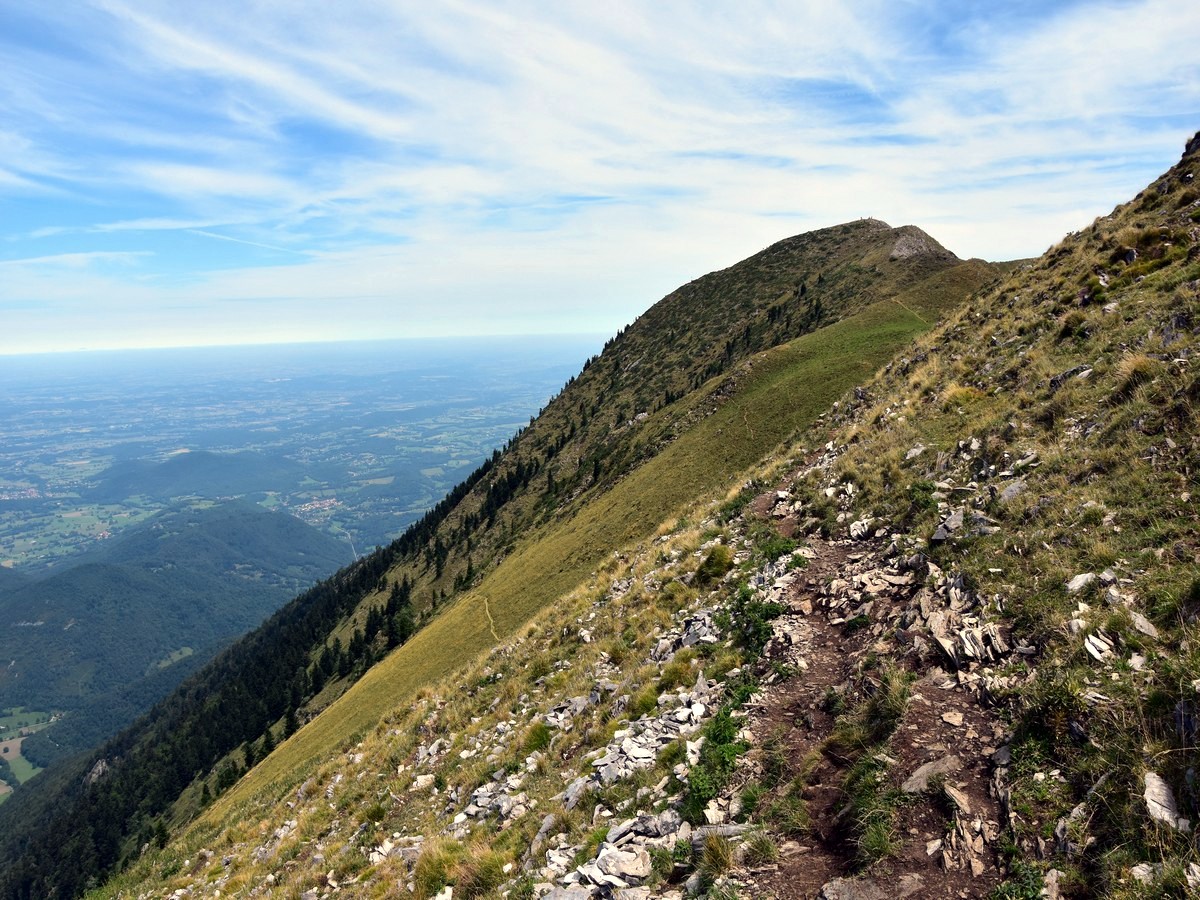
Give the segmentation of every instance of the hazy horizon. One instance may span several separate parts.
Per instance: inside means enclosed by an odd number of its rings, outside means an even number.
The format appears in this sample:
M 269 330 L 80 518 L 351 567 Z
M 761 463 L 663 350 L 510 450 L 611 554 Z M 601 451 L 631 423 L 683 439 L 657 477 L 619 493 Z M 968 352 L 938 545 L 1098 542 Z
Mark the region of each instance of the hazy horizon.
M 309 340 L 251 341 L 227 343 L 188 343 L 136 346 L 81 347 L 33 351 L 8 351 L 0 348 L 0 360 L 61 356 L 76 356 L 168 351 L 235 350 L 261 348 L 301 348 L 327 346 L 361 347 L 375 345 L 411 343 L 416 344 L 459 344 L 466 342 L 494 343 L 510 341 L 549 341 L 560 340 L 582 343 L 596 343 L 596 353 L 600 350 L 602 342 L 612 337 L 611 333 L 589 332 L 577 332 L 458 334 L 339 339 L 314 338 Z

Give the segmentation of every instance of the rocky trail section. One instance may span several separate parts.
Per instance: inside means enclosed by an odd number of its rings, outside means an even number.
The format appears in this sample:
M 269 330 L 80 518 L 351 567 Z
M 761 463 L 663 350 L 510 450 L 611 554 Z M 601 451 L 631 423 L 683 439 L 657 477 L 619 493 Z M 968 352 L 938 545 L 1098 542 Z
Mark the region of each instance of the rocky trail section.
M 955 576 L 947 576 L 919 552 L 904 552 L 911 540 L 854 521 L 846 531 L 856 537 L 830 541 L 812 534 L 803 555 L 805 568 L 776 573 L 758 587 L 768 599 L 785 605 L 759 666 L 765 675 L 763 687 L 748 705 L 746 726 L 755 746 L 740 768 L 739 786 L 756 797 L 759 811 L 793 807 L 794 831 L 778 835 L 781 858 L 773 865 L 738 873 L 754 896 L 849 898 L 908 896 L 948 898 L 985 896 L 1005 875 L 997 847 L 1005 828 L 1005 730 L 986 701 L 987 664 L 1001 660 L 1012 650 L 1005 633 L 982 617 L 978 600 Z M 844 721 L 882 690 L 888 680 L 905 682 L 906 701 L 889 734 L 846 740 Z M 784 488 L 760 496 L 751 508 L 785 534 L 804 531 L 807 510 Z M 827 497 L 852 510 L 853 489 L 831 483 L 827 473 L 838 452 L 831 445 L 794 480 L 819 473 L 828 484 Z M 857 809 L 847 778 L 865 762 L 880 809 Z M 864 815 L 880 820 L 887 853 L 862 846 Z M 882 659 L 897 669 L 885 672 Z

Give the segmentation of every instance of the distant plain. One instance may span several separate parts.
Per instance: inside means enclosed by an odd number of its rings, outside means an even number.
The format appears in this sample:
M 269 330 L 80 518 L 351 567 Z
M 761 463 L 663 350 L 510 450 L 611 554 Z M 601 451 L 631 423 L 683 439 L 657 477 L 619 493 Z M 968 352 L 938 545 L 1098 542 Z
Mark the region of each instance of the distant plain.
M 600 344 L 597 339 L 573 336 L 338 343 L 100 352 L 0 357 L 0 566 L 15 570 L 0 577 L 0 590 L 18 574 L 42 571 L 153 515 L 178 499 L 242 497 L 270 509 L 282 509 L 346 541 L 346 559 L 394 538 L 528 420 Z

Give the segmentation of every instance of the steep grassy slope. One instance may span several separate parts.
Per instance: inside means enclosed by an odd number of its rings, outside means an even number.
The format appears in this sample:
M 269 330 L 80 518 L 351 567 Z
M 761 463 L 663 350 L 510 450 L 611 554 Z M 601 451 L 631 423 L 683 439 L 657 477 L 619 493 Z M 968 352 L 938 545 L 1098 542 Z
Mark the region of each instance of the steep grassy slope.
M 1194 775 L 1200 764 L 1196 714 L 1200 649 L 1200 521 L 1198 517 L 1200 298 L 1200 135 L 1179 164 L 1140 195 L 975 298 L 914 345 L 899 339 L 923 329 L 904 307 L 931 318 L 907 296 L 863 311 L 876 326 L 824 334 L 831 340 L 893 329 L 901 352 L 849 394 L 798 378 L 823 369 L 806 337 L 753 358 L 704 390 L 711 412 L 603 498 L 584 498 L 573 518 L 535 532 L 439 619 L 281 748 L 163 853 L 149 853 L 101 896 L 182 890 L 206 896 L 272 891 L 430 897 L 449 882 L 458 896 L 532 895 L 539 879 L 603 878 L 602 858 L 661 895 L 694 870 L 696 888 L 722 896 L 797 895 L 801 872 L 829 871 L 822 895 L 963 897 L 1192 897 L 1200 887 L 1200 858 L 1191 829 L 1200 818 Z M 709 750 L 676 739 L 632 775 L 591 776 L 653 722 L 702 716 Z M 767 431 L 752 491 L 710 466 L 748 466 L 758 430 L 811 396 L 814 409 L 778 429 L 795 442 L 773 452 Z M 688 841 L 675 821 L 669 843 L 622 843 L 633 828 L 657 830 L 674 809 L 700 826 L 708 815 L 736 818 L 738 827 Z M 647 505 L 662 482 L 679 476 L 738 503 Z M 950 761 L 963 769 L 908 792 L 902 786 L 918 763 Z M 703 617 L 726 623 L 718 641 L 681 646 L 683 634 Z M 702 675 L 725 686 L 721 710 L 695 709 Z M 517 623 L 538 604 L 541 572 L 556 595 L 524 630 Z M 750 667 L 766 642 L 804 652 Z M 655 541 L 637 523 L 684 518 Z M 726 526 L 731 512 L 757 493 L 753 516 Z M 787 540 L 762 523 L 774 519 L 796 532 Z M 587 781 L 584 799 L 570 800 L 577 775 Z M 613 841 L 647 854 L 619 858 Z M 473 650 L 496 642 L 492 654 L 470 661 Z M 829 687 L 809 703 L 808 684 Z
M 475 588 L 458 599 L 401 649 L 374 668 L 338 702 L 249 775 L 234 793 L 237 798 L 279 778 L 295 778 L 349 737 L 371 727 L 402 698 L 446 674 L 518 629 L 534 612 L 573 589 L 614 550 L 644 538 L 698 496 L 735 484 L 741 473 L 801 427 L 811 424 L 841 393 L 873 371 L 992 273 L 984 263 L 968 263 L 942 274 L 920 288 L 871 305 L 862 312 L 818 332 L 752 357 L 730 383 L 711 384 L 698 403 L 711 403 L 716 392 L 729 392 L 724 402 L 655 457 L 570 516 L 540 529 Z M 667 420 L 674 410 L 666 409 L 656 415 Z
M 1166 796 L 1193 825 L 1200 815 L 1194 783 L 1200 748 L 1194 717 L 1200 662 L 1200 520 L 1195 503 L 1200 469 L 1200 379 L 1195 372 L 1200 332 L 1200 139 L 1192 139 L 1180 163 L 1129 203 L 1067 238 L 990 295 L 965 308 L 868 388 L 875 402 L 862 406 L 837 434 L 848 446 L 831 477 L 858 487 L 846 521 L 870 516 L 890 530 L 926 540 L 926 552 L 943 568 L 954 567 L 985 604 L 979 616 L 1008 626 L 1028 650 L 995 666 L 963 666 L 983 687 L 983 697 L 1011 718 L 1010 762 L 996 765 L 1009 799 L 1013 890 L 1054 870 L 1064 896 L 1181 897 L 1200 889 L 1200 861 L 1194 840 L 1157 805 Z
M 220 793 L 240 766 L 290 732 L 297 708 L 309 716 L 331 702 L 375 659 L 410 633 L 413 620 L 432 622 L 379 670 L 269 759 L 247 792 L 277 776 L 292 780 L 303 764 L 330 752 L 352 731 L 368 727 L 387 705 L 492 643 L 492 629 L 510 629 L 579 581 L 620 543 L 647 535 L 669 513 L 767 451 L 928 325 L 937 311 L 953 305 L 994 274 L 984 263 L 960 263 L 917 230 L 866 221 L 790 240 L 726 271 L 701 279 L 666 300 L 673 328 L 665 330 L 652 312 L 615 339 L 520 436 L 401 539 L 286 609 L 262 632 L 200 674 L 150 720 L 92 759 L 121 760 L 99 783 L 69 792 L 91 818 L 67 811 L 52 827 L 72 839 L 53 843 L 8 834 L 7 890 L 20 896 L 51 889 L 69 893 L 137 847 L 162 821 L 170 791 L 192 782 L 174 816 L 186 818 L 203 792 Z M 811 338 L 759 356 L 754 351 L 818 329 Z M 143 767 L 175 774 L 144 778 Z M 355 610 L 331 630 L 328 619 Z M 717 333 L 729 335 L 721 347 L 710 344 Z

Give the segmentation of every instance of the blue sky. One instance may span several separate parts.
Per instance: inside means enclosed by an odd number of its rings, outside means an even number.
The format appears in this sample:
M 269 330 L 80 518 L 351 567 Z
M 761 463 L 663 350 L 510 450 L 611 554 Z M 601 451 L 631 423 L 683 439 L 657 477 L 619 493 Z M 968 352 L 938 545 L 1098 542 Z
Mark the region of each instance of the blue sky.
M 920 225 L 961 256 L 1030 257 L 1128 198 L 1175 161 L 1200 120 L 1200 4 L 1163 0 L 1132 2 L 810 2 L 476 3 L 127 0 L 0 3 L 0 352 L 502 333 L 614 332 L 675 286 L 793 234 L 865 216 Z

